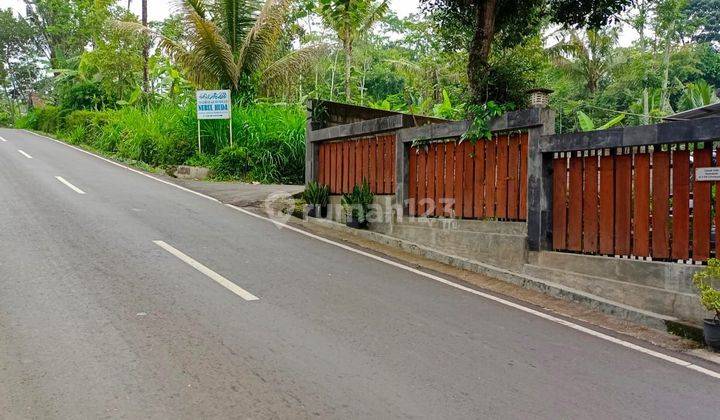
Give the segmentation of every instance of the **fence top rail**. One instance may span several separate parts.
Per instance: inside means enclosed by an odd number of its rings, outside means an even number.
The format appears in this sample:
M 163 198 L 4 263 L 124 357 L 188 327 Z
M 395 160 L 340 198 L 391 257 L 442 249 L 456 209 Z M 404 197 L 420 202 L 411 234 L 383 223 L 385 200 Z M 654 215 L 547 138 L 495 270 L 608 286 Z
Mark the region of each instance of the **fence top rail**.
M 720 140 L 720 117 L 711 117 L 709 118 L 681 121 L 676 121 L 642 126 L 617 128 L 606 130 L 543 136 L 540 141 L 540 148 L 543 153 L 567 152 L 613 148 L 699 142 Z
M 394 131 L 412 125 L 412 118 L 406 115 L 400 114 L 347 124 L 335 126 L 313 131 L 307 132 L 309 143 L 344 139 L 371 135 L 389 131 Z
M 419 127 L 406 128 L 398 132 L 398 140 L 405 143 L 411 142 L 419 138 L 429 140 L 441 140 L 460 137 L 466 133 L 472 124 L 468 121 L 458 121 L 438 124 L 431 124 Z M 525 130 L 543 125 L 545 114 L 552 111 L 545 108 L 530 108 L 506 113 L 499 117 L 492 119 L 489 124 L 491 131 L 495 133 L 516 130 Z

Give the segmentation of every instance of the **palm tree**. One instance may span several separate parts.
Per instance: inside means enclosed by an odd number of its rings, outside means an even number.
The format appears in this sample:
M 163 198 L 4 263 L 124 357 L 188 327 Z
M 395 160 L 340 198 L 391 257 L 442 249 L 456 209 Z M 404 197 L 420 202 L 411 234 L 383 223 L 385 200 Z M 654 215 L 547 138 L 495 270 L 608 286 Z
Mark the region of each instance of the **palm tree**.
M 596 92 L 602 79 L 606 76 L 612 65 L 612 49 L 617 37 L 615 33 L 588 29 L 584 35 L 576 30 L 572 29 L 567 32 L 568 37 L 552 47 L 550 51 L 556 58 L 557 64 L 586 82 L 587 91 L 592 95 Z
M 309 67 L 317 56 L 324 51 L 324 45 L 314 45 L 293 51 L 275 60 L 291 0 L 268 0 L 263 3 L 253 0 L 178 0 L 178 7 L 182 14 L 187 32 L 183 40 L 173 40 L 137 23 L 129 22 L 118 22 L 119 27 L 149 34 L 159 40 L 159 45 L 181 69 L 188 81 L 199 87 L 218 87 L 230 89 L 236 92 L 250 87 L 248 81 L 258 79 L 266 89 L 296 80 L 295 76 Z
M 379 20 L 389 9 L 388 0 L 384 0 L 379 3 L 373 0 L 320 0 L 319 12 L 325 24 L 334 30 L 342 44 L 345 56 L 345 94 L 347 103 L 351 101 L 351 88 L 350 84 L 354 42 L 369 30 L 373 24 Z

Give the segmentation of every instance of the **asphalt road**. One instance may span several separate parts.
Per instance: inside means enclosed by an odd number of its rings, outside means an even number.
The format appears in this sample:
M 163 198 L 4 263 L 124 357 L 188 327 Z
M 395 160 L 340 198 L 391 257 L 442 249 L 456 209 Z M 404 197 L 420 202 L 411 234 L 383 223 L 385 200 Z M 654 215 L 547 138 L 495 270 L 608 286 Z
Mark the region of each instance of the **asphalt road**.
M 716 419 L 720 408 L 720 380 L 587 334 L 289 230 L 118 167 L 58 143 L 22 131 L 0 130 L 0 200 L 0 417 L 5 418 L 393 418 Z

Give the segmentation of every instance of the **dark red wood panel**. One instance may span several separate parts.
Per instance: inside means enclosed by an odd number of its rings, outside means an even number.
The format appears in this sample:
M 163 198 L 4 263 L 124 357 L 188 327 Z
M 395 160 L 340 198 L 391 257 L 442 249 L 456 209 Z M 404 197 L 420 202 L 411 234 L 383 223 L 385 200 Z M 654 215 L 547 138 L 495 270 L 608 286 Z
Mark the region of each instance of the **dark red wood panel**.
M 520 154 L 519 135 L 512 135 L 508 141 L 508 204 L 507 217 L 511 220 L 517 220 L 519 211 L 519 199 L 520 179 L 519 156 Z
M 384 180 L 384 143 L 381 138 L 376 137 L 375 141 L 377 147 L 375 156 L 376 162 L 376 169 L 375 188 L 374 192 L 377 194 L 383 194 Z
M 632 156 L 627 153 L 622 155 L 617 155 L 615 161 L 616 168 L 615 169 L 615 253 L 618 255 L 628 255 L 631 253 L 632 205 Z
M 671 258 L 679 260 L 685 260 L 690 258 L 690 154 L 688 150 L 677 150 L 672 153 L 672 232 Z
M 369 168 L 370 146 L 370 139 L 363 139 L 362 156 L 362 177 L 364 181 L 369 183 Z
M 553 203 L 552 207 L 553 211 L 553 248 L 556 250 L 565 250 L 567 245 L 567 183 L 566 160 L 564 157 L 553 159 Z
M 634 157 L 635 163 L 634 174 L 633 178 L 634 182 L 633 231 L 633 255 L 640 256 L 650 256 L 650 240 L 649 236 L 650 228 L 650 154 L 643 152 L 641 153 L 636 153 Z
M 708 259 L 710 255 L 711 212 L 711 182 L 695 180 L 693 184 L 693 229 L 692 258 L 697 261 L 704 261 Z M 702 149 L 695 149 L 694 153 L 694 168 L 706 168 L 712 166 L 712 149 L 706 146 Z
M 454 167 L 455 174 L 454 185 L 455 207 L 455 217 L 461 218 L 463 213 L 464 199 L 463 183 L 464 175 L 464 164 L 465 160 L 464 157 L 465 153 L 464 144 L 456 144 L 455 149 L 455 169 Z
M 394 161 L 391 152 L 394 148 L 393 136 L 386 136 L 384 141 L 385 145 L 384 174 L 384 178 L 385 182 L 384 187 L 384 194 L 392 194 L 392 180 L 394 172 Z
M 370 138 L 368 141 L 369 145 L 368 162 L 368 181 L 371 189 L 374 193 L 377 191 L 376 187 L 377 183 L 376 178 L 377 180 L 377 142 L 375 138 Z
M 485 165 L 485 141 L 479 140 L 474 147 L 474 193 L 473 216 L 476 218 L 480 218 L 484 217 L 484 187 Z
M 598 156 L 593 155 L 584 157 L 583 168 L 584 177 L 583 198 L 583 240 L 582 251 L 589 253 L 596 253 L 598 249 L 598 177 L 599 175 Z
M 528 154 L 528 133 L 522 133 L 520 140 L 520 189 L 519 220 L 527 220 L 527 201 L 528 181 L 527 176 Z
M 426 177 L 427 181 L 426 194 L 427 199 L 426 202 L 426 211 L 428 217 L 435 214 L 435 196 L 436 174 L 435 172 L 436 168 L 436 146 L 431 144 L 428 148 L 426 166 Z
M 336 194 L 338 193 L 337 184 L 337 143 L 331 143 L 329 148 L 330 152 L 330 171 L 329 171 L 331 191 L 332 193 Z
M 600 161 L 599 212 L 599 252 L 602 254 L 614 254 L 614 187 L 614 156 L 601 156 Z
M 418 216 L 425 216 L 426 208 L 427 197 L 426 192 L 427 192 L 426 187 L 427 183 L 426 168 L 427 154 L 425 150 L 421 148 L 418 155 L 418 200 L 419 198 L 418 207 Z
M 350 192 L 349 164 L 350 146 L 351 142 L 345 141 L 340 144 L 342 144 L 342 168 L 343 192 L 346 193 Z
M 463 212 L 462 216 L 465 218 L 473 218 L 474 190 L 474 145 L 469 141 L 464 141 L 463 146 L 464 161 L 463 170 Z
M 496 216 L 496 163 L 497 143 L 496 139 L 485 141 L 486 154 L 485 169 L 485 217 L 492 218 Z
M 496 216 L 501 219 L 507 218 L 507 205 L 508 167 L 508 140 L 507 136 L 499 136 L 497 143 L 497 174 L 496 211 Z
M 652 254 L 654 258 L 668 258 L 670 255 L 670 230 L 669 226 L 670 222 L 669 215 L 670 189 L 670 153 L 657 150 L 652 155 Z M 681 247 L 676 248 L 679 252 Z
M 349 146 L 348 153 L 348 158 L 349 162 L 348 167 L 348 184 L 349 186 L 348 191 L 352 190 L 355 184 L 355 149 L 356 141 L 351 141 L 347 142 Z
M 363 178 L 363 171 L 362 167 L 363 161 L 362 154 L 363 152 L 364 140 L 358 140 L 355 145 L 355 178 L 354 183 L 361 186 Z
M 435 143 L 436 153 L 436 178 L 435 197 L 436 201 L 435 216 L 439 217 L 443 215 L 444 199 L 445 171 L 445 147 L 444 143 Z
M 411 217 L 417 216 L 418 201 L 417 180 L 417 154 L 415 148 L 410 148 L 408 152 L 408 163 L 409 169 L 408 178 L 408 211 Z
M 318 148 L 319 161 L 318 168 L 317 182 L 322 185 L 323 183 L 324 185 L 324 178 L 325 174 L 324 165 L 325 150 L 323 146 L 325 145 L 321 144 Z
M 569 187 L 567 241 L 567 249 L 574 251 L 580 251 L 582 248 L 582 220 L 583 216 L 582 212 L 583 206 L 583 169 L 582 164 L 583 160 L 581 157 L 573 156 L 569 160 Z
M 396 138 L 394 135 L 390 137 L 390 150 L 391 174 L 391 182 L 390 193 L 395 195 L 396 191 Z
M 455 155 L 455 141 L 445 143 L 445 181 L 444 190 L 445 202 L 443 206 L 444 210 L 443 212 L 445 217 L 452 217 L 455 206 L 455 198 L 454 189 L 455 181 L 454 182 L 455 175 L 455 165 L 454 161 Z

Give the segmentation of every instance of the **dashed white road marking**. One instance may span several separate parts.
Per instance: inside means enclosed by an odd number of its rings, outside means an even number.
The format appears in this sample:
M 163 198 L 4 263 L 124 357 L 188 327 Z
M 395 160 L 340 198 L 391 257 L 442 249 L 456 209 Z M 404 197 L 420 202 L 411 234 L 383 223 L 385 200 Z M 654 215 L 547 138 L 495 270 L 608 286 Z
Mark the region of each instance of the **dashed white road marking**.
M 7 140 L 1 136 L 0 137 L 0 142 L 7 142 Z
M 171 246 L 163 241 L 152 241 L 157 245 L 203 274 L 247 301 L 254 301 L 259 300 L 259 298 L 233 283 L 221 275 L 215 272 L 204 265 Z
M 280 223 L 271 219 L 226 203 L 228 207 L 253 217 L 258 218 L 309 237 L 347 250 L 419 275 L 463 291 L 479 296 L 533 315 L 595 337 L 647 355 L 703 374 L 720 380 L 720 373 L 669 355 L 599 332 L 583 326 L 536 310 L 456 283 L 435 275 L 421 271 L 406 265 L 372 254 L 332 240 L 318 236 L 286 224 Z M 55 139 L 24 130 L 28 133 L 45 138 L 95 157 L 157 181 L 215 202 L 220 203 L 217 199 L 158 178 L 126 166 Z
M 77 193 L 82 195 L 86 194 L 84 191 L 77 187 L 72 184 L 60 176 L 56 176 L 55 178 L 62 183 Z
M 24 156 L 29 159 L 33 159 L 33 157 L 27 153 L 22 150 L 18 149 L 17 151 Z

